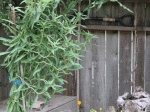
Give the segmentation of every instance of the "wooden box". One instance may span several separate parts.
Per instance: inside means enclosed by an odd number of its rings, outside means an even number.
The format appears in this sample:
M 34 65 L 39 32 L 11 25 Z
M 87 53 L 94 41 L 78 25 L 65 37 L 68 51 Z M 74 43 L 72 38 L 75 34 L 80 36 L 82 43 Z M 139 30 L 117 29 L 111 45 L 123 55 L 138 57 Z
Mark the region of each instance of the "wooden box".
M 77 112 L 77 97 L 75 96 L 67 96 L 57 95 L 53 95 L 51 100 L 48 101 L 46 105 L 42 110 L 38 109 L 34 109 L 31 111 L 29 112 Z M 1 101 L 0 104 L 0 112 L 5 112 L 7 107 L 7 103 L 8 99 L 7 100 Z M 38 101 L 43 101 L 45 100 L 41 97 L 39 97 Z

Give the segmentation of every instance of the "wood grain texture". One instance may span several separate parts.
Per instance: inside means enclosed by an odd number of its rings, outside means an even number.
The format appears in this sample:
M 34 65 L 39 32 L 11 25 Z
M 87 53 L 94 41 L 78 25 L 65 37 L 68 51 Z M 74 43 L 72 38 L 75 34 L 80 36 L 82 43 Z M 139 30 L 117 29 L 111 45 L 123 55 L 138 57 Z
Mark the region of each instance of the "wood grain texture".
M 33 110 L 30 112 L 62 112 L 60 111 L 67 112 L 65 111 L 70 112 L 77 112 L 77 102 L 76 98 L 77 100 L 76 96 L 65 96 L 57 95 L 53 95 L 51 100 L 49 100 L 46 104 L 46 105 L 41 111 Z M 5 112 L 7 107 L 6 108 L 8 99 L 6 100 L 5 100 L 1 102 L 0 103 L 0 112 Z M 39 95 L 38 101 L 44 101 L 44 98 L 43 98 L 40 96 Z
M 111 3 L 112 7 L 111 9 L 112 13 L 112 18 L 118 18 L 119 16 L 119 7 L 120 7 L 118 3 L 114 2 Z M 119 23 L 117 22 L 112 22 L 111 26 L 118 26 Z
M 65 92 L 64 90 L 64 95 L 67 96 L 69 95 L 69 91 L 68 93 L 69 88 L 68 83 L 66 83 L 65 81 L 64 86 L 64 88 L 66 88 Z M 69 75 L 65 75 L 64 81 L 65 80 L 68 82 L 69 80 Z
M 134 15 L 134 14 L 123 8 L 124 7 L 119 6 L 119 17 L 123 16 L 127 14 L 131 14 Z M 124 5 L 132 11 L 134 12 L 134 3 L 132 3 L 122 2 L 123 6 Z M 124 23 L 127 24 L 129 24 L 130 20 L 129 22 L 129 19 L 125 18 L 127 19 L 124 19 Z M 120 23 L 119 26 L 121 26 Z
M 137 3 L 137 26 L 140 27 L 138 26 L 143 27 L 145 26 L 145 3 Z
M 145 62 L 145 66 L 146 64 L 145 69 L 145 91 L 149 93 L 150 95 L 150 74 L 149 76 L 150 70 L 150 32 L 147 32 L 146 35 L 146 49 L 145 56 L 146 54 L 145 59 L 146 57 Z
M 93 46 L 89 45 L 86 47 L 87 52 L 85 52 L 84 56 L 85 56 L 83 60 L 79 62 L 81 63 L 80 64 L 85 68 L 80 69 L 80 90 L 81 94 L 80 95 L 82 104 L 81 104 L 84 108 L 84 110 L 83 108 L 84 112 L 90 112 L 90 104 L 91 100 L 90 102 L 91 98 L 90 92 L 91 90 L 91 81 L 92 75 L 91 75 L 92 59 L 92 47 Z M 81 35 L 81 41 L 79 42 L 83 42 L 82 37 Z M 89 44 L 91 44 L 92 43 L 90 40 Z
M 94 34 L 98 36 L 98 38 L 93 41 L 93 44 L 99 45 L 97 46 L 93 46 L 93 60 L 95 64 L 94 73 L 94 109 L 98 112 L 100 111 L 99 108 L 102 108 L 103 112 L 107 111 L 106 110 L 106 102 L 104 101 L 106 101 L 105 97 L 106 99 L 105 84 L 105 60 L 106 62 L 105 55 L 105 32 L 103 31 L 94 31 Z
M 119 95 L 123 95 L 125 91 L 126 92 L 130 92 L 131 88 L 131 83 L 130 79 L 131 75 L 131 32 L 120 31 L 120 49 L 119 53 L 120 51 L 119 62 Z
M 138 43 L 138 47 L 137 56 L 136 55 L 137 59 L 136 57 L 137 61 L 137 69 L 135 71 L 135 86 L 142 86 L 140 87 L 144 88 L 144 40 L 145 32 L 137 32 Z
M 150 14 L 150 3 L 146 3 L 145 16 L 145 25 L 146 27 L 150 27 L 150 20 L 149 22 Z
M 107 31 L 106 42 L 106 84 L 105 88 L 106 92 L 106 102 L 107 108 L 110 106 L 115 106 L 113 107 L 117 108 L 117 103 L 116 103 L 118 96 L 118 32 L 116 31 Z
M 93 17 L 108 17 L 106 14 L 108 13 L 106 12 L 107 4 L 103 4 L 102 7 L 99 10 L 97 10 L 97 7 L 92 8 L 95 10 L 93 11 Z M 97 22 L 97 23 L 100 23 L 98 25 L 105 25 L 107 23 L 103 21 L 100 22 Z M 110 8 L 109 9 L 110 9 Z M 97 10 L 97 11 L 96 10 Z
M 109 2 L 108 2 L 104 4 L 102 6 L 105 16 L 104 14 L 102 17 L 107 18 L 112 18 L 112 4 Z M 102 22 L 106 25 L 104 26 L 109 26 L 113 23 L 111 22 L 104 22 L 104 21 Z
M 83 93 L 83 87 L 85 86 L 81 86 L 85 83 L 83 83 L 84 75 L 84 71 L 86 71 L 82 69 L 85 69 L 85 63 L 86 65 L 85 61 L 86 59 L 85 58 L 87 57 L 83 57 L 81 61 L 80 62 L 80 63 L 83 68 L 79 70 L 80 75 L 79 76 L 80 81 L 79 84 L 80 82 L 79 93 L 79 98 L 81 102 L 81 106 L 82 104 L 82 102 L 84 98 L 83 97 L 84 93 L 83 95 L 84 91 Z M 85 53 L 87 52 L 83 51 L 79 54 L 84 56 L 87 54 Z M 81 107 L 80 105 L 79 109 L 81 112 L 85 112 L 82 110 L 85 108 L 81 108 Z M 80 42 L 83 43 L 84 42 L 82 38 L 82 37 L 81 35 Z
M 99 30 L 112 30 L 115 31 L 113 30 L 127 31 L 134 31 L 134 27 L 130 27 L 118 26 L 107 26 L 93 25 L 86 25 L 87 28 L 81 28 L 84 29 Z M 150 27 L 137 27 L 137 31 L 150 31 Z
M 0 87 L 1 88 L 0 93 L 0 101 L 3 100 L 7 99 L 9 96 L 10 89 L 12 85 L 12 83 L 9 83 L 9 74 L 7 72 L 6 68 L 1 66 L 0 67 L 0 83 L 1 81 L 2 85 L 6 85 L 6 87 L 2 86 L 3 87 Z M 0 24 L 0 37 L 3 37 L 8 39 L 10 37 L 8 37 L 3 29 L 3 28 Z M 0 52 L 2 52 L 6 51 L 8 47 L 3 45 L 1 41 L 0 44 L 1 42 L 0 48 Z M 0 56 L 0 64 L 2 64 L 4 59 L 7 55 L 3 55 L 5 56 Z
M 120 2 L 126 2 L 130 3 L 131 2 L 132 3 L 138 1 L 136 0 L 117 0 Z M 150 1 L 146 0 L 138 0 L 139 3 L 143 3 L 144 1 L 144 3 L 149 2 L 150 2 Z M 90 1 L 88 0 L 82 0 L 85 1 Z M 95 0 L 90 0 L 93 1 Z
M 94 52 L 92 52 L 96 49 L 94 49 L 94 45 L 92 45 L 90 46 L 92 47 L 91 50 L 92 55 L 91 62 L 91 68 L 89 69 L 90 71 L 90 76 L 91 74 L 90 78 L 91 76 L 91 81 L 90 85 L 91 83 L 90 88 L 91 88 L 90 91 L 90 97 L 91 95 L 90 102 L 90 108 L 93 109 L 94 107 L 94 96 L 95 98 L 94 93 L 94 76 L 95 64 L 93 58 L 94 57 L 96 56 Z M 94 34 L 94 31 L 93 30 L 89 31 L 93 34 Z M 93 41 L 96 39 L 92 39 L 91 42 L 93 44 Z

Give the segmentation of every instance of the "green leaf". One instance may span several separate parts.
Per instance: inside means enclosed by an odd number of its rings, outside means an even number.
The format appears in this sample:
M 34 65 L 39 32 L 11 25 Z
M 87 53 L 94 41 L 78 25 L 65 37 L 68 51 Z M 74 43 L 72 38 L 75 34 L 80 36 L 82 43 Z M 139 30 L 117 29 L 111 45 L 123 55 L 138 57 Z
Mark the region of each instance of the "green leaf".
M 14 34 L 15 35 L 16 35 L 13 30 L 12 28 L 7 25 L 3 23 L 2 24 L 2 25 L 8 28 L 10 32 Z
M 41 71 L 41 67 L 39 70 L 38 68 L 35 72 L 34 70 L 33 76 L 37 73 Z
M 8 22 L 12 24 L 15 24 L 11 21 L 6 19 L 1 19 L 4 21 Z
M 28 98 L 27 107 L 29 107 L 31 103 L 31 93 L 27 96 Z
M 43 104 L 42 109 L 44 108 L 48 100 L 48 98 L 46 97 L 44 97 L 45 101 L 44 102 L 44 106 Z M 44 96 L 44 95 L 43 94 L 43 96 Z
M 32 61 L 34 61 L 38 56 L 39 55 L 32 57 L 31 57 L 27 59 L 22 60 L 21 62 L 24 63 L 30 63 L 28 62 L 32 63 Z
M 25 14 L 24 11 L 21 10 L 22 7 L 14 7 L 14 10 L 16 10 L 24 14 Z
M 17 112 L 19 112 L 20 111 L 19 104 L 20 103 L 16 102 L 17 110 L 16 108 Z
M 18 62 L 19 61 L 24 57 L 27 55 L 25 54 L 22 55 L 16 59 L 14 63 Z
M 23 107 L 19 102 L 18 104 L 22 109 Z
M 10 53 L 8 52 L 0 52 L 0 56 Z
M 38 94 L 37 94 L 33 101 L 31 105 L 31 109 L 29 110 L 32 110 L 33 106 L 34 106 L 38 99 Z
M 9 94 L 10 98 L 13 94 L 14 88 L 15 90 L 15 84 L 12 85 L 14 86 L 12 86 Z
M 40 94 L 46 91 L 47 91 L 48 87 L 46 84 L 45 85 L 42 89 L 40 93 Z
M 12 102 L 9 107 L 8 111 L 11 112 L 12 112 L 15 102 Z
M 50 99 L 51 97 L 49 92 L 45 92 L 48 98 Z
M 18 78 L 16 77 L 12 77 L 14 78 L 10 78 L 10 82 L 12 82 L 12 80 L 16 80 Z M 14 70 L 13 69 L 13 71 L 14 71 Z
M 7 38 L 0 37 L 0 40 L 7 42 L 10 42 L 12 40 L 10 39 L 5 39 Z
M 68 90 L 66 88 L 62 88 L 56 91 L 59 93 L 61 93 L 63 91 Z
M 117 2 L 118 4 L 125 9 L 132 13 L 135 13 L 132 11 L 124 5 L 118 1 Z
M 18 47 L 16 46 L 13 50 L 12 49 L 10 53 L 12 54 L 18 50 L 22 48 L 23 47 Z
M 24 84 L 20 85 L 18 89 L 16 90 L 14 90 L 14 92 L 18 92 L 22 89 L 23 85 Z

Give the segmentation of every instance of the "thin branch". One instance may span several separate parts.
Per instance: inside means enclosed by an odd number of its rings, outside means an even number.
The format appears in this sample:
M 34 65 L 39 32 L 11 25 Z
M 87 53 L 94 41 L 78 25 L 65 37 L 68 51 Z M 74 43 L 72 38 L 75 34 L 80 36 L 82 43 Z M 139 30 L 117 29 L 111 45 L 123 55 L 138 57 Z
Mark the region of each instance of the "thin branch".
M 31 89 L 37 94 L 41 94 L 37 92 L 36 91 L 36 90 L 24 82 L 22 78 L 21 77 L 17 75 L 17 72 L 16 75 L 19 79 L 20 77 L 20 79 L 24 85 L 25 84 L 27 86 L 29 86 L 27 87 Z M 42 93 L 45 95 L 47 94 Z

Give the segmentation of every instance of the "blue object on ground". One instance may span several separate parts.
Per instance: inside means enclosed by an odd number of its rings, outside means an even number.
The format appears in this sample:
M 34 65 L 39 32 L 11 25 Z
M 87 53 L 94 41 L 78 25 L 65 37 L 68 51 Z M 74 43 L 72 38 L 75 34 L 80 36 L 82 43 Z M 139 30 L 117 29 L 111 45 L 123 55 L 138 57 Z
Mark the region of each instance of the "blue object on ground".
M 23 84 L 22 83 L 21 80 L 15 79 L 17 80 L 12 80 L 13 84 L 15 84 L 19 86 Z M 10 77 L 9 75 L 9 79 L 10 81 Z

